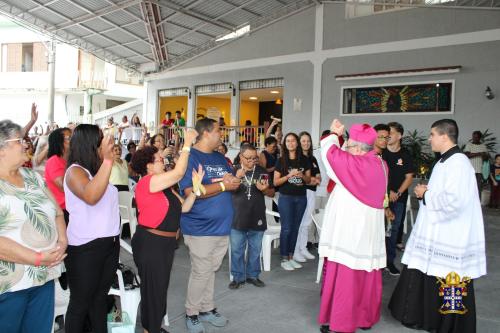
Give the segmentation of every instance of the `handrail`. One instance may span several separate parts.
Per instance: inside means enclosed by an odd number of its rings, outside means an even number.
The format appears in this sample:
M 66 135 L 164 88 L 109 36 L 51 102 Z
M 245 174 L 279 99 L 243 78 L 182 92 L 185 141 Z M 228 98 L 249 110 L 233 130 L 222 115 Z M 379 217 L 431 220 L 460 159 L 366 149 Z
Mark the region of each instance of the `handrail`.
M 257 148 L 264 148 L 265 130 L 264 126 L 220 126 L 221 140 L 228 148 L 240 148 L 241 142 L 248 141 Z M 156 133 L 161 133 L 165 138 L 166 144 L 173 139 L 175 133 L 182 129 L 193 128 L 188 126 L 178 127 L 173 126 L 169 127 L 163 126 L 155 127 Z

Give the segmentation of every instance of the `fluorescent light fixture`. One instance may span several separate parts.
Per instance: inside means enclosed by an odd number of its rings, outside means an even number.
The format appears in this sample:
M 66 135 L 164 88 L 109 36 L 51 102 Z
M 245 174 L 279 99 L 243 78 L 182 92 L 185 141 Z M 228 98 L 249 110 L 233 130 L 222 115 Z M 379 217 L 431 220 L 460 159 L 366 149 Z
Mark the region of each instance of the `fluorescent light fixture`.
M 236 38 L 241 36 L 250 31 L 250 25 L 246 25 L 241 28 L 237 29 L 236 31 L 232 32 L 221 37 L 216 39 L 216 41 L 222 41 Z
M 257 100 L 258 98 L 254 96 L 249 97 L 250 100 Z
M 273 90 L 269 92 L 272 94 L 279 94 L 280 92 L 276 90 Z

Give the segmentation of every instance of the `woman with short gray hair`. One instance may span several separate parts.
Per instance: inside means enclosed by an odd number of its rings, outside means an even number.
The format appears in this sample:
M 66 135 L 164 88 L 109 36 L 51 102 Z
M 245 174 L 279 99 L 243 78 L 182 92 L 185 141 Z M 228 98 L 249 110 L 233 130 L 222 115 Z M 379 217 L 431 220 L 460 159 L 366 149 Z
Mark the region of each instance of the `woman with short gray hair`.
M 66 230 L 62 211 L 49 192 L 41 176 L 30 169 L 21 167 L 27 159 L 25 141 L 21 136 L 21 126 L 4 119 L 0 124 L 0 332 L 40 332 L 47 333 L 52 331 L 54 308 L 54 279 L 60 275 L 60 262 L 64 259 L 67 245 Z

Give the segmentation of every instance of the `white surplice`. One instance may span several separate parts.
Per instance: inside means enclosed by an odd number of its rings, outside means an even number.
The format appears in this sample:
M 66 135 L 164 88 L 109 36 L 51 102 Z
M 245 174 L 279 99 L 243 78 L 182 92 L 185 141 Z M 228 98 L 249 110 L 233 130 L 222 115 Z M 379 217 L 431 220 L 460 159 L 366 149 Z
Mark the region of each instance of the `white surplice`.
M 452 271 L 463 277 L 476 278 L 486 274 L 486 263 L 484 230 L 483 219 L 474 170 L 468 158 L 463 153 L 456 153 L 436 163 L 432 172 L 425 195 L 425 203 L 421 200 L 416 222 L 409 238 L 402 260 L 411 269 L 417 269 L 428 275 L 439 277 L 444 277 Z

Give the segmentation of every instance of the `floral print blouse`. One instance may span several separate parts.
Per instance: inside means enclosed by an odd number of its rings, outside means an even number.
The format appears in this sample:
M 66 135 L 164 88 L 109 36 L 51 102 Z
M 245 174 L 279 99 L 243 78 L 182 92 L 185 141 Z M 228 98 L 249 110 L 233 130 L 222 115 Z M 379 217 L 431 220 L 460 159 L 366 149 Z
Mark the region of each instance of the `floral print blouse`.
M 24 187 L 20 188 L 0 179 L 0 237 L 5 237 L 15 241 L 20 244 L 35 251 L 44 251 L 55 247 L 58 237 L 55 219 L 57 203 L 49 196 L 47 188 L 40 174 L 30 169 L 20 168 L 20 172 L 24 180 Z M 42 285 L 60 275 L 60 266 L 49 268 L 42 266 L 38 267 L 0 260 L 0 294 Z

